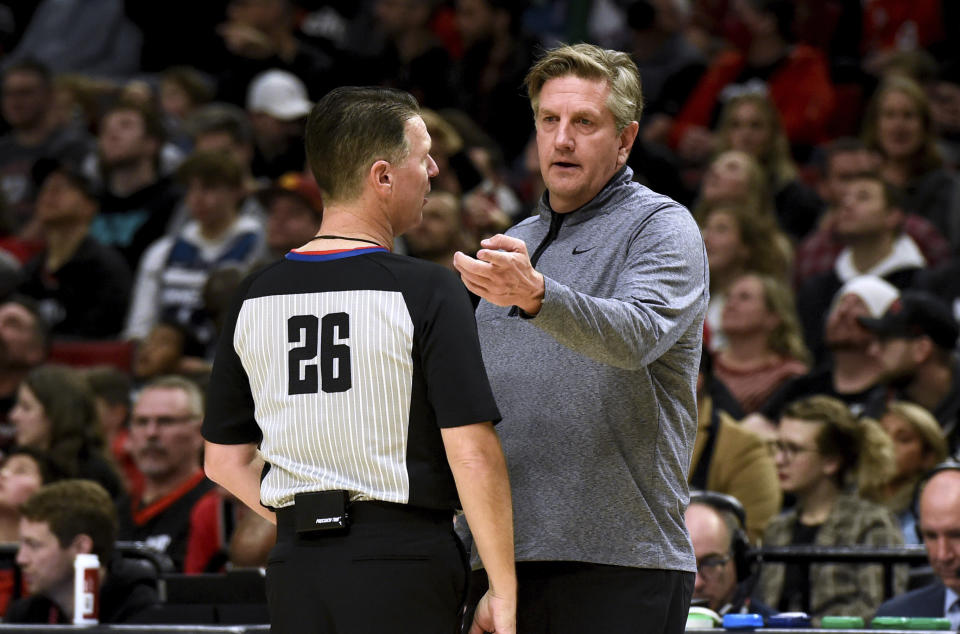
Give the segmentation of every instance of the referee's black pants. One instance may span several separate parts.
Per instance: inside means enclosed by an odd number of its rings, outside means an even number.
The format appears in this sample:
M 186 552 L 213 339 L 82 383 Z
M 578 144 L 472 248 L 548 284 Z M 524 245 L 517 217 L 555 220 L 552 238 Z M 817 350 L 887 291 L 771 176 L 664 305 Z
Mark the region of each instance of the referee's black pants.
M 381 632 L 420 634 L 455 634 L 458 630 L 465 598 L 468 566 L 461 542 L 453 531 L 452 513 L 422 511 L 401 505 L 362 501 L 351 506 L 352 524 L 346 535 L 325 534 L 303 537 L 295 533 L 293 507 L 278 511 L 278 538 L 268 560 L 266 584 L 272 634 L 373 634 Z
M 684 634 L 695 578 L 693 573 L 671 570 L 647 569 L 576 562 L 521 562 L 517 564 L 518 592 L 517 634 L 638 634 Z M 475 607 L 487 587 L 485 570 L 473 572 L 471 579 L 470 598 L 462 632 L 468 632 Z

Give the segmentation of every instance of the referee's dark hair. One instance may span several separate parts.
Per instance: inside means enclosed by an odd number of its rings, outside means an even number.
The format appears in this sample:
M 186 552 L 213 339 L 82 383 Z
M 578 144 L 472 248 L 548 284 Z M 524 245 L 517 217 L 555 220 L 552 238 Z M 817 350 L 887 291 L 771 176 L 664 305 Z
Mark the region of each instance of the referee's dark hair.
M 413 96 L 404 91 L 388 88 L 343 86 L 331 91 L 314 105 L 308 117 L 305 133 L 306 157 L 326 201 L 350 201 L 359 196 L 366 170 L 376 161 L 381 160 L 397 163 L 405 159 L 410 150 L 406 138 L 406 122 L 420 113 L 420 108 Z

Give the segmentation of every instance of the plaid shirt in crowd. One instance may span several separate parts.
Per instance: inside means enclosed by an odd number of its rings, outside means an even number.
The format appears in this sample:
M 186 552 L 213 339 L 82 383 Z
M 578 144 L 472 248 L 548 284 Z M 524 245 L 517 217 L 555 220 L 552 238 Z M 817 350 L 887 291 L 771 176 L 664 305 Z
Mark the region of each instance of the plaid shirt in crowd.
M 884 599 L 883 568 L 878 564 L 825 564 L 810 565 L 810 615 L 817 618 L 827 615 L 859 616 L 869 620 Z M 814 544 L 821 546 L 860 545 L 877 546 L 894 546 L 903 544 L 903 538 L 898 523 L 885 507 L 850 494 L 841 494 L 835 501 L 826 522 L 818 530 Z M 786 564 L 764 563 L 759 581 L 760 599 L 776 610 L 783 592 Z M 764 546 L 790 546 L 798 511 L 794 508 L 772 519 L 766 529 L 763 541 Z M 907 571 L 898 566 L 895 572 L 894 590 L 897 594 L 906 589 Z

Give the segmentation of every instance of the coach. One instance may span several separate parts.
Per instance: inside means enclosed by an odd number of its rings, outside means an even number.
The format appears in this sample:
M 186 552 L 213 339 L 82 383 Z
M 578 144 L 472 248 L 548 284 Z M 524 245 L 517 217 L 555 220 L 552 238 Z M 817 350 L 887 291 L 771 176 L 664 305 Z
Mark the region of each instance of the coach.
M 484 299 L 476 312 L 485 363 L 504 417 L 500 427 L 515 497 L 517 572 L 520 584 L 518 628 L 522 633 L 629 632 L 683 632 L 697 567 L 684 523 L 688 472 L 697 424 L 695 389 L 707 298 L 706 256 L 698 228 L 686 208 L 634 182 L 626 161 L 636 136 L 642 103 L 638 71 L 627 54 L 582 44 L 550 50 L 528 73 L 527 84 L 535 119 L 540 168 L 547 188 L 536 215 L 484 242 L 476 260 L 458 252 L 454 261 L 469 289 Z

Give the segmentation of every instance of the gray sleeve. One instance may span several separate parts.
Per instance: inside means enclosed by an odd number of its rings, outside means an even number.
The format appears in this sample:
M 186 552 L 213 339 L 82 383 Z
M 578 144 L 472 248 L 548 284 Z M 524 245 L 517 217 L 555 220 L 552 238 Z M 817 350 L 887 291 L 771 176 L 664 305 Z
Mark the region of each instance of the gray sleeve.
M 622 263 L 610 262 L 610 266 L 622 266 L 613 297 L 606 298 L 593 297 L 564 286 L 549 278 L 545 278 L 545 294 L 541 311 L 529 321 L 564 345 L 597 362 L 631 370 L 649 365 L 673 346 L 695 321 L 702 321 L 708 301 L 708 272 L 704 247 L 700 232 L 689 213 L 680 206 L 663 209 L 651 215 L 642 225 L 630 243 Z

